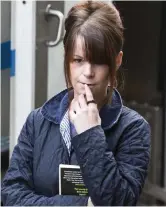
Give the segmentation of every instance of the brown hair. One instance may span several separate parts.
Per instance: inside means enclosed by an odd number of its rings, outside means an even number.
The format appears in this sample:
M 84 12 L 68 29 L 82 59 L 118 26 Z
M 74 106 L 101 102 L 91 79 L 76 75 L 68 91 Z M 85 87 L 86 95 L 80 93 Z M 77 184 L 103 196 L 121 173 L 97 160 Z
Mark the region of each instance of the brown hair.
M 71 8 L 65 21 L 65 28 L 66 32 L 63 40 L 64 44 L 65 55 L 64 60 L 64 70 L 67 88 L 71 86 L 70 73 L 69 65 L 73 58 L 73 54 L 76 40 L 78 36 L 83 37 L 84 41 L 84 46 L 85 56 L 87 60 L 91 63 L 96 64 L 108 64 L 110 71 L 110 89 L 112 95 L 113 88 L 117 82 L 116 77 L 116 68 L 117 70 L 116 61 L 116 57 L 122 49 L 124 40 L 123 37 L 123 30 L 124 30 L 121 19 L 119 13 L 115 7 L 112 3 L 108 3 L 96 1 L 85 1 L 78 4 Z

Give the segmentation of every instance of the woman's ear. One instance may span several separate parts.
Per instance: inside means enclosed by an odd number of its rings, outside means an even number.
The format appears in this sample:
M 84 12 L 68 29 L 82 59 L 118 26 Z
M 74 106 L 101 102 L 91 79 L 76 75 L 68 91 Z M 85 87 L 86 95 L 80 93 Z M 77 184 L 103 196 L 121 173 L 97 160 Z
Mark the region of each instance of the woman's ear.
M 116 58 L 116 62 L 117 70 L 118 70 L 122 63 L 123 53 L 123 51 L 120 51 Z

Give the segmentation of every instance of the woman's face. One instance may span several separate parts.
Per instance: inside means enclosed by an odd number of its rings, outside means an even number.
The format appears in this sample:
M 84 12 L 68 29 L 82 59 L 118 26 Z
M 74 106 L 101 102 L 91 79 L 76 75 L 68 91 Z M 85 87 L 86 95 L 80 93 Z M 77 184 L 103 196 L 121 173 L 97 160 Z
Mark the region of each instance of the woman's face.
M 98 101 L 95 99 L 100 99 L 106 95 L 108 85 L 109 73 L 109 67 L 106 65 L 97 65 L 93 64 L 93 65 L 86 60 L 84 56 L 84 53 L 82 45 L 83 41 L 81 37 L 77 37 L 74 54 L 73 56 L 73 60 L 70 64 L 71 83 L 74 89 L 74 96 L 76 97 L 81 94 L 85 94 L 85 91 L 84 84 L 87 84 L 90 88 L 93 94 L 95 100 Z

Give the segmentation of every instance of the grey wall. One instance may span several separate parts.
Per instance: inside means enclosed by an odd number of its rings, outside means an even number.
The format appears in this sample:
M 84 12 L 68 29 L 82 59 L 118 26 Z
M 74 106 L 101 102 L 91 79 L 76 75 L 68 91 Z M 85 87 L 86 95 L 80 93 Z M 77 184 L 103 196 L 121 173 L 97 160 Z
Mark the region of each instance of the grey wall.
M 1 135 L 4 136 L 8 136 L 9 134 L 9 123 L 10 99 L 10 69 L 8 68 L 4 70 L 1 70 Z M 10 40 L 11 22 L 11 2 L 9 1 L 2 1 L 1 4 L 1 43 L 5 42 Z
M 9 134 L 9 116 L 10 104 L 9 106 L 10 100 L 10 70 L 8 69 L 1 71 L 1 135 L 4 136 L 8 136 Z
M 9 1 L 1 1 L 1 42 L 4 42 L 10 40 L 10 33 L 11 17 L 11 2 Z

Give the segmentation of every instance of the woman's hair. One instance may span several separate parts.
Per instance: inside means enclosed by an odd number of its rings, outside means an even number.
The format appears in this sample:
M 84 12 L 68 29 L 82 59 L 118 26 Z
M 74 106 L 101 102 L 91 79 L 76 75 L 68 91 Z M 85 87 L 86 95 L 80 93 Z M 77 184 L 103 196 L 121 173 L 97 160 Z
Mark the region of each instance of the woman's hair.
M 95 64 L 105 64 L 109 66 L 109 77 L 111 93 L 117 82 L 116 77 L 116 72 L 117 68 L 116 63 L 116 57 L 122 49 L 124 40 L 123 36 L 123 32 L 124 28 L 118 11 L 112 3 L 108 3 L 96 1 L 85 1 L 78 4 L 71 8 L 65 21 L 65 29 L 66 31 L 63 42 L 64 44 L 64 70 L 67 88 L 71 87 L 70 72 L 70 63 L 73 59 L 75 44 L 78 36 L 82 37 L 84 41 L 82 42 L 84 43 L 83 48 L 85 52 L 85 57 L 90 63 Z

